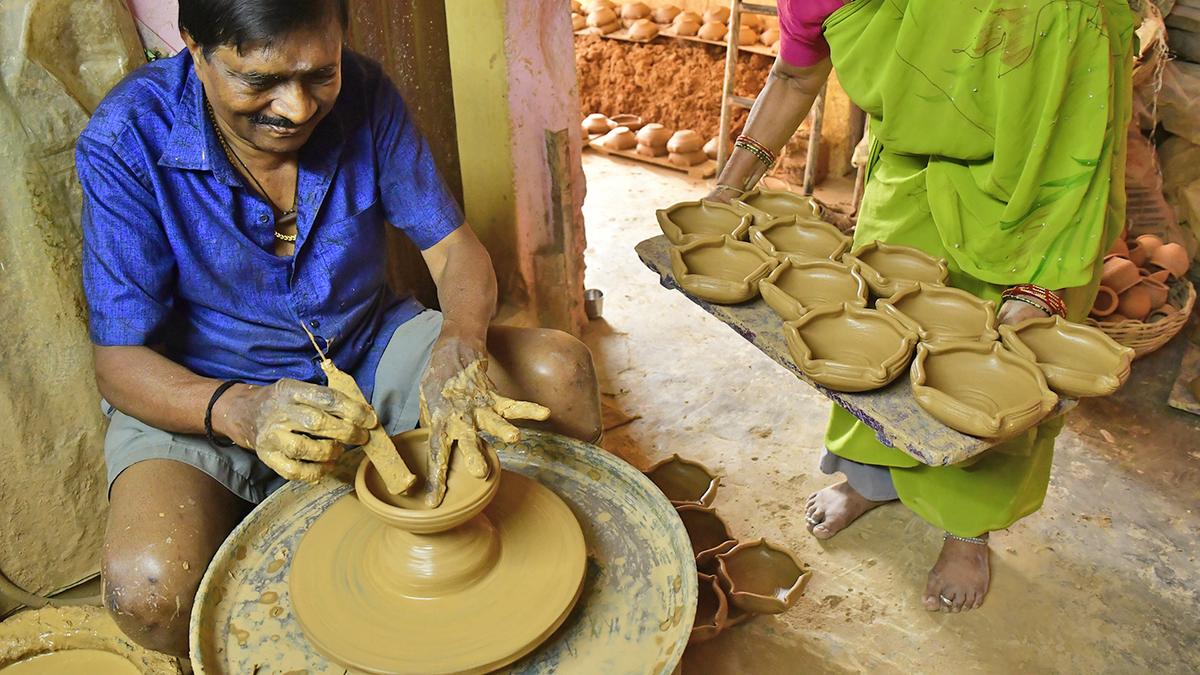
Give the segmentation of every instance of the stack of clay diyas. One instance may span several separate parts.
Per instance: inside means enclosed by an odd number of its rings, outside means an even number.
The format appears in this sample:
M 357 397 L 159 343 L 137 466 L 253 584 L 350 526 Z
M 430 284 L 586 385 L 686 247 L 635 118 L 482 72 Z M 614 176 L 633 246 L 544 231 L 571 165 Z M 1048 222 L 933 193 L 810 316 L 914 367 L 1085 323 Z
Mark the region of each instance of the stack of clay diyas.
M 635 133 L 643 127 L 644 123 L 640 117 L 632 114 L 619 114 L 610 118 L 600 113 L 594 113 L 587 116 L 581 123 L 582 132 L 585 140 L 600 137 L 600 143 L 609 150 L 633 150 L 637 143 Z
M 679 203 L 656 212 L 659 224 L 671 245 L 669 252 L 675 282 L 686 292 L 701 299 L 720 304 L 738 304 L 755 298 L 759 292 L 759 282 L 770 274 L 779 262 L 754 245 L 746 241 L 753 217 L 741 213 L 729 205 L 705 201 Z
M 1123 239 L 1119 239 L 1104 261 L 1100 288 L 1090 316 L 1100 323 L 1144 322 L 1153 323 L 1176 313 L 1181 309 L 1168 303 L 1171 285 L 1184 279 L 1190 262 L 1186 249 L 1178 243 L 1166 243 L 1156 235 L 1143 235 L 1128 243 Z
M 730 533 L 728 526 L 712 507 L 720 482 L 720 477 L 700 463 L 673 455 L 645 471 L 647 476 L 673 504 L 688 533 L 696 560 L 699 584 L 697 610 L 690 642 L 700 642 L 714 638 L 725 630 L 756 615 L 782 613 L 795 604 L 811 577 L 811 571 L 790 552 L 761 539 L 739 543 Z
M 606 35 L 621 29 L 623 24 L 618 13 L 619 9 L 615 3 L 610 0 L 587 0 L 581 4 L 572 0 L 572 18 L 574 30 L 580 30 L 586 27 L 597 34 Z M 579 19 L 575 17 L 582 17 L 582 24 Z

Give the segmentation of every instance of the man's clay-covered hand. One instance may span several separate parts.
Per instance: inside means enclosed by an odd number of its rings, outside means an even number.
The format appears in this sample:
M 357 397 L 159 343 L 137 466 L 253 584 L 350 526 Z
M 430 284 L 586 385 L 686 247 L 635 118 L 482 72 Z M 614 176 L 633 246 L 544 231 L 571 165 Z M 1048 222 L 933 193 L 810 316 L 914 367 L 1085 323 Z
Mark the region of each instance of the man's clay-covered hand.
M 369 437 L 368 430 L 378 425 L 374 411 L 368 406 L 330 388 L 283 378 L 272 385 L 256 388 L 250 393 L 244 426 L 245 438 L 235 439 L 239 444 L 255 451 L 262 461 L 286 479 L 314 482 L 331 471 L 347 445 L 352 446 L 366 443 Z
M 497 394 L 486 373 L 487 361 L 477 354 L 464 354 L 451 347 L 435 353 L 421 386 L 421 413 L 423 422 L 431 430 L 429 474 L 425 487 L 425 500 L 431 506 L 439 505 L 445 496 L 446 480 L 451 454 L 456 446 L 468 471 L 476 477 L 486 477 L 490 468 L 484 454 L 487 436 L 506 442 L 519 441 L 520 431 L 508 421 L 518 419 L 544 420 L 550 416 L 550 410 L 538 404 L 510 399 Z

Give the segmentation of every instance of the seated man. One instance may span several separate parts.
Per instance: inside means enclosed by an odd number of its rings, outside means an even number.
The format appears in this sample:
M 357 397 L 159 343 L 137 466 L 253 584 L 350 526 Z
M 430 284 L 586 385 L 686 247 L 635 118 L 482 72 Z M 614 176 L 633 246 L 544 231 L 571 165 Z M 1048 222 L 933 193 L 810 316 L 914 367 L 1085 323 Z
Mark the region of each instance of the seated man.
M 422 397 L 427 401 L 435 439 L 453 438 L 460 451 L 479 451 L 472 407 L 492 396 L 492 382 L 478 375 L 479 363 L 491 363 L 496 392 L 541 403 L 552 410 L 548 428 L 593 442 L 600 436 L 599 396 L 590 354 L 580 341 L 556 331 L 487 327 L 497 301 L 493 264 L 440 180 L 428 149 L 396 90 L 377 64 L 344 49 L 347 0 L 181 0 L 179 24 L 188 50 L 140 68 L 109 94 L 78 141 L 78 170 L 84 193 L 84 278 L 99 387 L 112 418 L 105 449 L 111 503 L 102 570 L 106 604 L 120 627 L 139 644 L 175 655 L 186 654 L 189 612 L 202 574 L 218 546 L 249 509 L 286 479 L 315 480 L 329 471 L 345 447 L 363 444 L 377 419 L 391 435 L 416 426 Z M 412 297 L 397 297 L 386 286 L 385 221 L 401 229 L 421 250 L 438 289 L 441 313 L 425 309 Z M 328 387 L 306 330 L 337 365 L 356 379 L 372 409 Z M 449 452 L 451 441 L 434 442 L 432 452 Z

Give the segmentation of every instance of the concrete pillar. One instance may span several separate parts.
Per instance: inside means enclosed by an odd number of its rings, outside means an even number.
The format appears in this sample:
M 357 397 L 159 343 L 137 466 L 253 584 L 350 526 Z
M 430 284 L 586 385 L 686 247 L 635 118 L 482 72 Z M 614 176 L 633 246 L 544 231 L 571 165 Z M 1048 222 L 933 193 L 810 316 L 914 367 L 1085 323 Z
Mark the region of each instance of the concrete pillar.
M 533 323 L 579 334 L 585 321 L 582 298 L 584 234 L 581 207 L 584 195 L 578 103 L 569 4 L 560 0 L 445 0 L 464 202 L 467 219 L 491 252 L 496 266 L 504 315 L 510 323 Z

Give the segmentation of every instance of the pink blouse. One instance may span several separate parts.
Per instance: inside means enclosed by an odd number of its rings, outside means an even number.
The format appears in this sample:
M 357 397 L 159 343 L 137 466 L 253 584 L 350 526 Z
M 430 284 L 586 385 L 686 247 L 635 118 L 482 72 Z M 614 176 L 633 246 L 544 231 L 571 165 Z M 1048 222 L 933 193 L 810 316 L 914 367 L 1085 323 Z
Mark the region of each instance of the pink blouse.
M 829 47 L 823 36 L 822 27 L 824 20 L 849 0 L 778 0 L 780 32 L 780 57 L 789 64 L 800 67 L 812 66 L 829 56 Z

